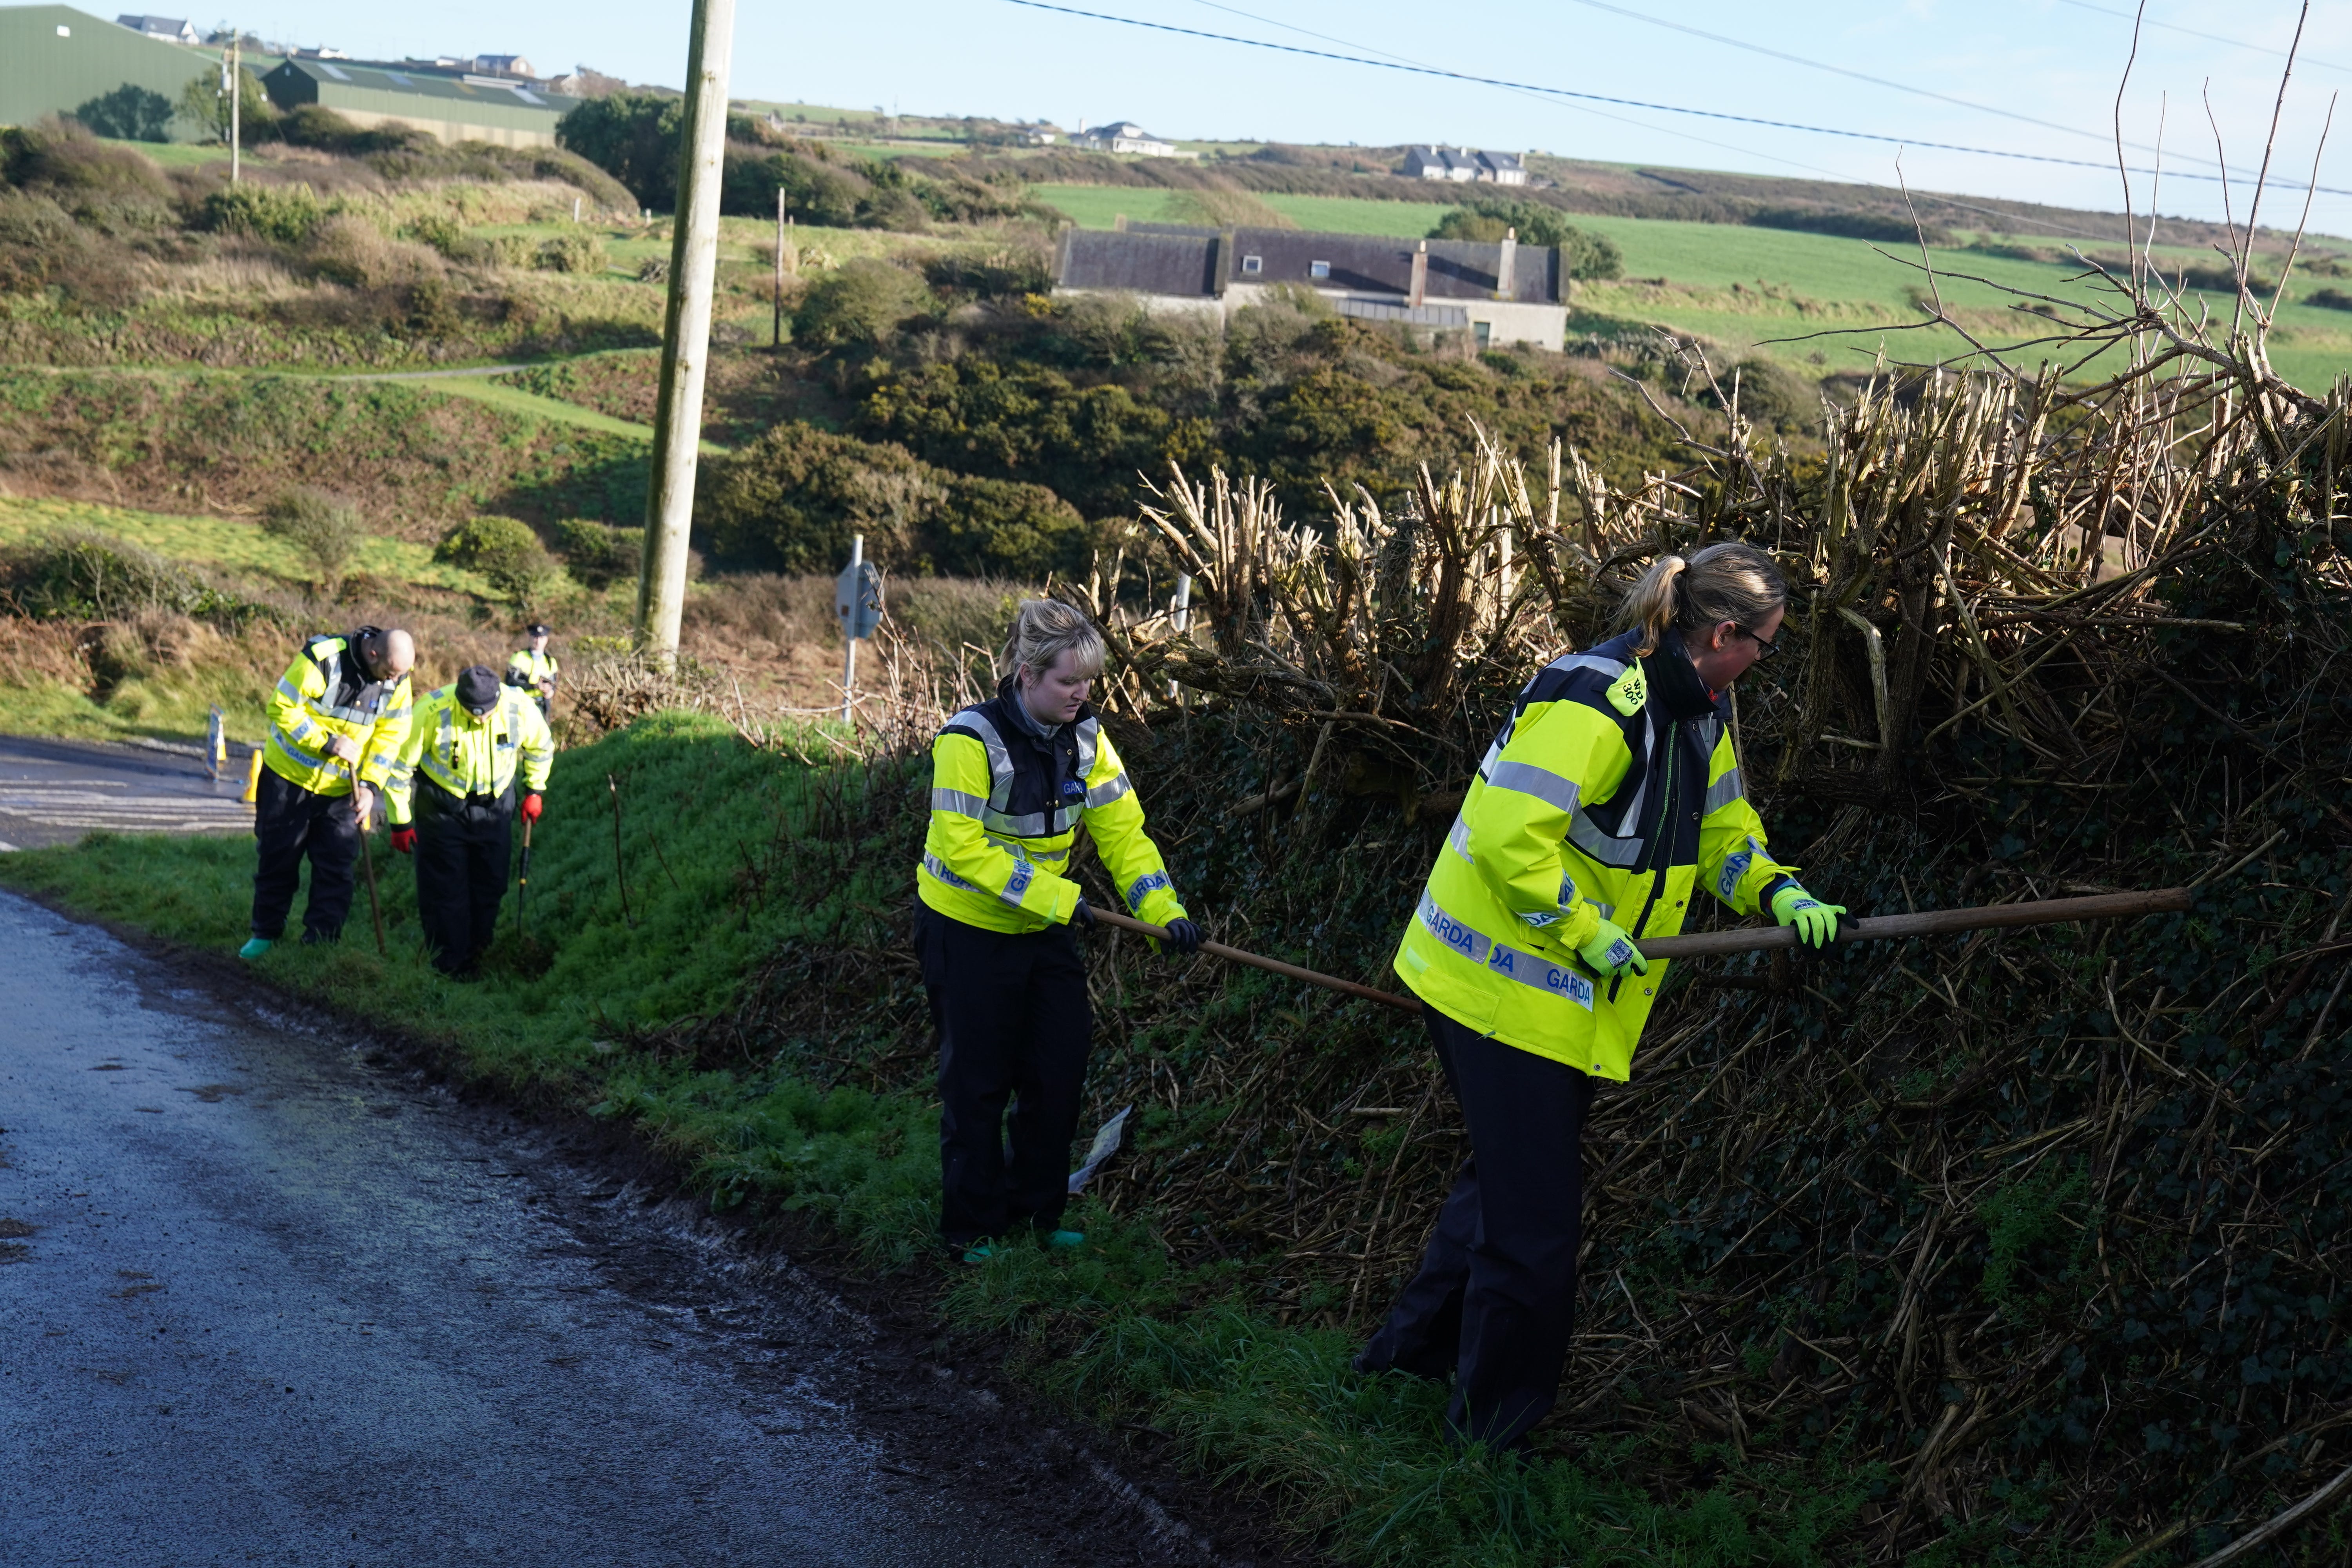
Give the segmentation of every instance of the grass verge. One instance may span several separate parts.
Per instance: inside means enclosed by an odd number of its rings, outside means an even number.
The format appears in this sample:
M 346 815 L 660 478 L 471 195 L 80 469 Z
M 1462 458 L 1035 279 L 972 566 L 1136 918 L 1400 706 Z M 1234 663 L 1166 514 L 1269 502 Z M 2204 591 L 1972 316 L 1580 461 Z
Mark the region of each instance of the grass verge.
M 333 967 L 283 947 L 256 965 L 268 982 L 433 1044 L 467 1079 L 505 1094 L 626 1121 L 685 1166 L 713 1205 L 805 1210 L 919 1289 L 937 1291 L 951 1321 L 1012 1335 L 1033 1380 L 1099 1417 L 1161 1434 L 1204 1473 L 1259 1487 L 1292 1524 L 1350 1563 L 1558 1567 L 1561 1564 L 1826 1564 L 1828 1540 L 1893 1478 L 1828 1449 L 1786 1474 L 1751 1474 L 1726 1443 L 1709 1485 L 1654 1496 L 1638 1445 L 1584 1444 L 1573 1456 L 1528 1464 L 1452 1454 L 1443 1439 L 1444 1389 L 1399 1376 L 1362 1379 L 1346 1370 L 1353 1340 L 1328 1328 L 1278 1322 L 1251 1305 L 1237 1260 L 1180 1264 L 1148 1215 L 1121 1219 L 1082 1203 L 1077 1218 L 1097 1243 L 1076 1258 L 1013 1248 L 982 1269 L 949 1271 L 929 1247 L 936 1215 L 936 1109 L 917 1096 L 818 1087 L 770 1063 L 718 1071 L 664 1052 L 660 1027 L 726 1008 L 760 959 L 790 943 L 893 945 L 907 868 L 815 831 L 827 795 L 914 785 L 903 769 L 814 768 L 749 746 L 714 720 L 664 713 L 560 757 L 531 868 L 531 938 L 519 935 L 513 902 L 485 984 L 457 986 L 435 974 L 418 951 L 409 862 L 378 854 L 390 956 L 375 952 L 363 898 Z M 92 837 L 79 847 L 0 857 L 0 882 L 175 942 L 225 951 L 245 936 L 252 850 L 246 839 Z M 790 845 L 786 864 L 751 875 L 751 846 Z

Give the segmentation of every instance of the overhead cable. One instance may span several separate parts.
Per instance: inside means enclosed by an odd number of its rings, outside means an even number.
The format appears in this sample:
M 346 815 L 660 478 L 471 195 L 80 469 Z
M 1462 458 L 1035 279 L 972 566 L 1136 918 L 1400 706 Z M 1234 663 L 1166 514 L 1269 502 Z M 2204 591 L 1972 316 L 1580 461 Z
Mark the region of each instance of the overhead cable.
M 2009 151 L 1822 126 L 1585 92 L 1357 55 L 1349 55 L 1090 11 L 1036 0 L 1005 0 L 1018 6 L 1192 37 L 1477 85 L 1536 93 L 1564 100 L 1605 104 L 1859 141 L 2107 172 L 2118 169 L 2116 163 Z M 2352 195 L 2352 190 L 2280 180 L 2273 182 L 2279 190 L 2313 190 L 2328 195 Z M 2224 184 L 2225 175 L 2170 171 L 2170 178 Z M 2157 170 L 2129 166 L 2127 173 L 2154 174 Z
M 2058 0 L 2061 4 L 2126 20 L 2137 21 L 2141 26 L 2167 30 L 2247 50 L 2346 74 L 2352 74 L 2352 67 L 2344 66 L 2306 54 L 2294 53 L 2151 18 L 2137 17 L 2133 11 L 2095 4 L 2091 0 Z

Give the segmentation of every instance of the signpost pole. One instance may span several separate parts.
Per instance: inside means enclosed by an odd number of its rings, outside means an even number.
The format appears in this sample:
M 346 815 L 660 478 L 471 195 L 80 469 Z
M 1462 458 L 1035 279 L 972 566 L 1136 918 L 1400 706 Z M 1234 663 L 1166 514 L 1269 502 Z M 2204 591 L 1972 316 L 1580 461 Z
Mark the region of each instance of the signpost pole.
M 854 595 L 845 618 L 845 657 L 843 692 L 842 720 L 845 724 L 853 724 L 853 698 L 856 653 L 858 641 L 857 614 Z M 849 580 L 854 584 L 862 577 L 863 555 L 863 534 L 854 536 L 852 555 L 848 572 Z

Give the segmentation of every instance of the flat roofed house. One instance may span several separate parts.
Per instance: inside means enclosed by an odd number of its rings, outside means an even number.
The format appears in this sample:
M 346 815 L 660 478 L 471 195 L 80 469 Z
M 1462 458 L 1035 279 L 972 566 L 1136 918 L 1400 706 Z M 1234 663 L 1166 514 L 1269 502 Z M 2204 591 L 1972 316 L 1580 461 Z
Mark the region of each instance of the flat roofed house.
M 557 123 L 579 100 L 537 90 L 520 81 L 471 73 L 455 77 L 424 69 L 407 70 L 395 67 L 306 58 L 286 60 L 262 79 L 273 104 L 285 112 L 307 103 L 318 103 L 363 128 L 392 124 L 406 125 L 449 143 L 475 141 L 512 147 L 553 146 Z
M 1481 346 L 1528 343 L 1558 351 L 1564 345 L 1567 282 L 1553 247 L 1447 240 L 1402 241 L 1374 237 L 1260 228 L 1223 230 L 1138 225 L 1123 231 L 1069 231 L 1062 242 L 1056 292 L 1129 292 L 1149 310 L 1213 315 L 1223 320 L 1284 287 L 1311 289 L 1344 317 L 1422 329 L 1468 331 Z

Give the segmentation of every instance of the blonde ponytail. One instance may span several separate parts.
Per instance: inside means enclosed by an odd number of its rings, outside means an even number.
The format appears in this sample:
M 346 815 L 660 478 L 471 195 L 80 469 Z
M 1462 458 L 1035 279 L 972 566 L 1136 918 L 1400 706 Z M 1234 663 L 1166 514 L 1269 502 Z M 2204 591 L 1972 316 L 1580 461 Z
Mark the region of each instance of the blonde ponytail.
M 1768 554 L 1744 542 L 1727 541 L 1706 547 L 1688 558 L 1670 553 L 1657 557 L 1624 599 L 1620 614 L 1621 625 L 1640 634 L 1634 652 L 1643 658 L 1654 653 L 1668 628 L 1689 634 L 1726 622 L 1750 629 L 1787 605 L 1787 582 Z
M 1680 554 L 1667 553 L 1656 558 L 1628 595 L 1621 610 L 1621 620 L 1641 632 L 1634 652 L 1643 658 L 1654 653 L 1665 630 L 1675 624 L 1677 604 L 1676 582 L 1688 568 L 1688 563 Z

